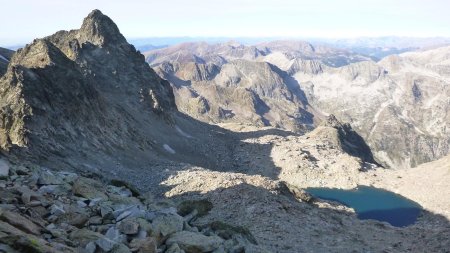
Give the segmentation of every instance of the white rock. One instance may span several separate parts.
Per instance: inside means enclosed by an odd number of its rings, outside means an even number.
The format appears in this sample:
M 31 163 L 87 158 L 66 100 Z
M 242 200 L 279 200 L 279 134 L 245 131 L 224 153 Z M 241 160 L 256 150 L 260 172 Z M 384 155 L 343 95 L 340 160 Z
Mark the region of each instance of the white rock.
M 8 163 L 6 161 L 2 160 L 0 160 L 0 178 L 4 178 L 8 177 L 10 168 Z

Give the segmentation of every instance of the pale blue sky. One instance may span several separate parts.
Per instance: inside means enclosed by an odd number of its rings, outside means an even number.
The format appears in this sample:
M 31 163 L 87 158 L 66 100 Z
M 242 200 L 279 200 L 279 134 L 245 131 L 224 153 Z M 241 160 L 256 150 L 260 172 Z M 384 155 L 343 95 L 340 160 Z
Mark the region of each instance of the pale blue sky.
M 284 0 L 166 0 L 160 1 L 150 0 L 0 0 L 0 45 L 28 42 L 34 38 L 45 36 L 62 29 L 66 30 L 79 28 L 84 17 L 93 9 L 99 9 L 115 21 L 124 35 L 129 38 L 174 36 L 235 37 L 323 37 L 331 38 L 366 36 L 382 36 L 386 35 L 426 37 L 435 36 L 450 37 L 450 0 Z

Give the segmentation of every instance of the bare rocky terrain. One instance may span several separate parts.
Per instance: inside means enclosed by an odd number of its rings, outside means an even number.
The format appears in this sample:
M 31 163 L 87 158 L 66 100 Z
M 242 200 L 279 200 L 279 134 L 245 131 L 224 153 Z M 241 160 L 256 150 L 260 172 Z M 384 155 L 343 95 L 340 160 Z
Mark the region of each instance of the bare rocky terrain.
M 449 153 L 449 129 L 450 119 L 448 113 L 450 106 L 448 99 L 450 93 L 448 63 L 449 47 L 445 47 L 422 52 L 414 52 L 390 56 L 377 63 L 371 62 L 363 62 L 324 71 L 316 76 L 303 73 L 298 73 L 293 76 L 301 85 L 310 103 L 327 113 L 331 113 L 344 122 L 350 122 L 371 147 L 375 155 L 386 167 L 395 168 L 405 168 L 414 167 L 424 162 L 431 161 L 444 156 Z
M 286 83 L 297 70 L 287 75 L 281 66 L 257 60 L 228 59 L 221 69 L 228 69 L 223 77 L 209 64 L 162 64 L 158 68 L 184 67 L 189 78 L 222 80 L 225 88 L 211 94 L 226 97 L 220 103 L 253 102 L 239 111 L 240 122 L 218 120 L 216 125 L 204 123 L 213 119 L 212 113 L 196 120 L 196 115 L 186 115 L 178 88 L 186 85 L 163 79 L 145 62 L 145 57 L 126 41 L 113 21 L 95 9 L 84 20 L 80 30 L 64 31 L 34 41 L 13 55 L 4 74 L 0 79 L 0 197 L 0 252 L 111 252 L 120 253 L 137 252 L 188 253 L 213 252 L 447 252 L 450 244 L 449 201 L 441 196 L 448 192 L 450 179 L 448 157 L 413 169 L 391 171 L 380 167 L 363 138 L 348 124 L 340 122 L 335 116 L 315 111 L 301 90 Z M 415 225 L 400 228 L 374 220 L 359 220 L 352 209 L 337 203 L 313 198 L 302 189 L 312 186 L 352 188 L 358 185 L 372 185 L 399 193 L 422 205 L 424 210 Z M 297 111 L 290 130 L 270 126 L 274 122 L 284 123 L 292 109 Z M 310 71 L 319 70 L 313 61 L 296 61 L 295 69 L 310 65 Z M 228 100 L 225 94 L 239 88 L 235 100 Z M 278 100 L 279 108 L 265 114 L 264 103 L 275 107 Z M 233 51 L 237 59 L 249 54 L 247 50 Z M 218 111 L 229 116 L 228 106 Z M 227 74 L 236 72 L 236 78 L 227 79 Z M 259 52 L 256 47 L 249 52 Z
M 373 164 L 361 162 L 361 159 L 350 155 L 342 151 L 342 145 L 336 137 L 336 128 L 323 126 L 305 135 L 298 135 L 268 128 L 259 129 L 252 126 L 228 123 L 220 126 L 248 136 L 239 149 L 239 159 L 246 165 L 236 172 L 217 172 L 194 167 L 172 176 L 162 184 L 172 188 L 165 195 L 177 199 L 202 198 L 206 196 L 215 205 L 209 214 L 196 220 L 196 224 L 208 224 L 211 220 L 220 219 L 232 224 L 248 227 L 258 241 L 273 252 L 419 252 L 445 252 L 450 242 L 447 238 L 449 232 L 448 213 L 450 202 L 443 198 L 449 190 L 450 165 L 447 158 L 428 164 L 424 164 L 418 169 L 392 171 L 377 167 Z M 327 202 L 312 199 L 301 190 L 306 187 L 322 187 L 352 188 L 358 185 L 372 185 L 404 195 L 422 205 L 425 209 L 416 224 L 403 228 L 395 228 L 386 223 L 357 220 L 353 210 L 333 202 Z M 267 131 L 265 135 L 257 135 L 258 131 Z M 255 142 L 263 145 L 255 147 Z
M 291 41 L 277 41 L 253 46 L 240 46 L 197 44 L 181 45 L 150 51 L 146 58 L 160 76 L 166 79 L 172 84 L 178 109 L 201 121 L 216 123 L 239 122 L 253 124 L 259 126 L 272 126 L 300 132 L 318 125 L 328 114 L 334 114 L 341 122 L 348 122 L 361 135 L 371 148 L 377 161 L 386 167 L 394 169 L 408 168 L 443 157 L 449 152 L 449 89 L 448 47 L 388 56 L 380 61 L 376 62 L 364 57 L 313 46 L 307 43 Z M 334 59 L 333 54 L 348 60 L 345 64 L 331 64 L 324 59 Z M 240 55 L 234 51 L 239 49 Z M 216 61 L 218 56 L 222 61 Z

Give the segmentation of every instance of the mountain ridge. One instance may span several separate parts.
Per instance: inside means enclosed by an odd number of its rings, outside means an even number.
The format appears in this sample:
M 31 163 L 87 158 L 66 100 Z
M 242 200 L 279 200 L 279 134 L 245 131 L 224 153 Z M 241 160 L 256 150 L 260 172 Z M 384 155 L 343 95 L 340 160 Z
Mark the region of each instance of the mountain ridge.
M 188 162 L 208 167 L 214 166 L 220 168 L 231 163 L 228 152 L 230 140 L 225 140 L 214 127 L 198 122 L 178 113 L 169 83 L 159 78 L 156 74 L 145 62 L 144 58 L 133 46 L 128 44 L 114 23 L 99 11 L 95 10 L 87 16 L 79 30 L 60 31 L 51 36 L 36 40 L 14 54 L 6 73 L 0 80 L 1 90 L 0 135 L 2 152 L 11 159 L 28 160 L 52 168 L 74 169 L 102 173 L 109 177 L 128 176 L 127 172 L 139 168 L 142 172 L 150 160 L 158 164 L 151 170 L 156 172 L 161 164 L 171 164 L 175 167 L 181 166 L 179 162 Z M 217 143 L 222 143 L 216 151 L 201 143 L 213 143 L 212 138 Z M 142 188 L 149 179 L 137 177 L 136 183 Z M 179 131 L 190 132 L 191 139 L 181 135 Z M 221 164 L 215 159 L 223 155 Z M 175 155 L 166 150 L 176 150 Z M 110 159 L 113 153 L 118 154 Z

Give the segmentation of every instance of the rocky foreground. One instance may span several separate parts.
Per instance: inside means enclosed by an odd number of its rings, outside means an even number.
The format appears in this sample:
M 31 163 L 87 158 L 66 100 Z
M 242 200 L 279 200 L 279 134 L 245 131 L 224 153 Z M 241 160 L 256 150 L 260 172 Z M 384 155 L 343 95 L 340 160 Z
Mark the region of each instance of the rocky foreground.
M 1 160 L 0 199 L 0 252 L 14 253 L 25 252 L 81 252 L 85 253 L 104 252 L 120 253 L 135 252 L 143 253 L 162 252 L 170 253 L 225 252 L 268 252 L 259 246 L 248 230 L 242 227 L 234 226 L 218 221 L 201 226 L 192 226 L 192 221 L 205 214 L 213 207 L 208 200 L 187 201 L 181 202 L 177 205 L 167 200 L 158 202 L 151 193 L 140 194 L 132 188 L 128 188 L 126 183 L 117 180 L 106 184 L 87 175 L 83 176 L 68 172 L 52 172 L 44 168 L 9 165 Z

